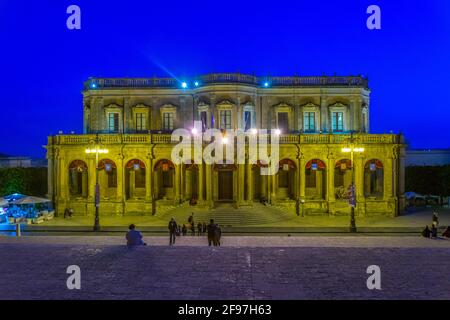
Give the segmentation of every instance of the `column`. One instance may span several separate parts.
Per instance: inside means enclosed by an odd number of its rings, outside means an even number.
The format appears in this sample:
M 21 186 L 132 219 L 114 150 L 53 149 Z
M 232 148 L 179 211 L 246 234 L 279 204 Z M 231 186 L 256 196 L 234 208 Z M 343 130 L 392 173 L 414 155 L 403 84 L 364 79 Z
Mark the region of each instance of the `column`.
M 392 166 L 393 161 L 392 157 L 389 156 L 386 160 L 384 164 L 383 173 L 383 194 L 384 194 L 383 198 L 387 201 L 391 199 L 392 195 L 392 183 L 393 164 Z
M 121 156 L 119 156 L 116 163 L 117 169 L 116 167 L 117 173 L 117 200 L 122 201 L 123 201 L 124 189 L 124 174 L 123 157 Z
M 364 163 L 363 165 L 364 160 L 363 156 L 357 153 L 354 156 L 354 164 L 351 165 L 354 166 L 355 189 L 356 195 L 357 207 L 356 205 L 357 214 L 361 215 L 365 215 L 365 208 L 364 185 Z
M 117 181 L 116 198 L 119 203 L 118 205 L 118 209 L 115 211 L 119 214 L 123 214 L 125 213 L 124 206 L 124 193 L 125 195 L 124 188 L 124 173 L 123 156 L 121 155 L 120 154 L 116 162 Z
M 238 190 L 238 204 L 242 204 L 244 201 L 244 197 L 245 197 L 244 193 L 245 185 L 245 177 L 244 179 L 245 172 L 244 170 L 245 164 L 238 164 L 238 186 L 237 184 Z
M 210 103 L 211 115 L 211 119 L 210 128 L 217 128 L 218 126 L 218 118 L 217 120 L 215 101 L 215 97 L 212 95 L 210 98 Z
M 133 123 L 132 114 L 129 101 L 130 100 L 128 97 L 124 97 L 123 106 L 123 131 L 124 133 L 131 132 L 136 132 L 131 130 L 135 129 Z
M 186 168 L 185 170 L 186 166 L 184 164 L 180 164 L 180 200 L 182 203 L 185 199 L 185 186 L 186 176 L 185 178 Z
M 204 166 L 203 164 L 199 164 L 198 167 L 198 197 L 199 203 L 202 203 L 204 199 L 204 174 L 203 169 L 204 171 Z
M 146 201 L 150 201 L 152 200 L 151 183 L 152 167 L 149 165 L 147 164 L 151 163 L 152 159 L 149 157 L 147 157 L 147 162 L 145 170 L 145 182 L 146 194 L 145 192 Z
M 174 191 L 175 193 L 174 198 L 175 202 L 179 202 L 180 198 L 180 184 L 181 168 L 181 164 L 179 165 L 175 165 L 175 186 Z
M 206 200 L 208 204 L 208 205 L 212 205 L 212 178 L 211 173 L 212 175 L 211 169 L 212 171 L 212 166 L 208 164 L 205 166 L 206 172 L 206 187 L 205 185 L 206 193 Z
M 270 187 L 271 192 L 271 196 L 272 202 L 273 204 L 276 200 L 277 182 L 277 176 L 278 175 L 274 174 L 270 176 L 271 184 L 270 182 L 271 188 Z
M 330 214 L 334 214 L 335 210 L 334 211 L 335 201 L 334 181 L 335 163 L 335 158 L 333 157 L 329 157 L 328 159 L 327 172 L 327 197 L 329 212 Z
M 235 119 L 235 123 L 234 121 L 235 126 L 233 126 L 237 129 L 244 129 L 243 120 L 243 112 L 242 107 L 240 103 L 240 98 L 238 95 L 237 100 L 237 109 L 236 107 L 237 112 L 236 112 L 234 117 Z
M 88 158 L 88 164 L 87 162 L 88 168 L 88 199 L 93 200 L 95 196 L 96 173 L 96 171 L 95 156 L 93 157 Z
M 322 132 L 326 132 L 330 131 L 329 128 L 328 120 L 329 118 L 329 114 L 327 104 L 327 98 L 325 97 L 321 97 L 320 114 L 320 119 L 321 123 L 320 128 Z
M 405 191 L 405 151 L 404 146 L 400 146 L 399 148 L 398 163 L 399 161 L 398 176 L 399 181 L 398 192 L 397 196 L 399 199 L 399 213 L 402 213 L 405 209 L 405 199 L 404 195 Z
M 53 188 L 54 166 L 53 155 L 53 151 L 48 150 L 47 153 L 47 159 L 48 165 L 47 178 L 48 184 L 47 193 L 47 197 L 51 200 L 53 201 Z
M 305 177 L 306 179 L 305 172 L 305 161 L 303 157 L 301 157 L 299 161 L 300 165 L 299 164 L 300 180 L 299 182 L 300 186 L 299 188 L 300 192 L 300 200 L 304 200 L 305 198 Z
M 246 180 L 247 186 L 247 202 L 250 204 L 254 203 L 253 202 L 253 184 L 252 169 L 252 165 L 253 164 L 249 163 L 249 159 L 247 159 L 247 181 Z

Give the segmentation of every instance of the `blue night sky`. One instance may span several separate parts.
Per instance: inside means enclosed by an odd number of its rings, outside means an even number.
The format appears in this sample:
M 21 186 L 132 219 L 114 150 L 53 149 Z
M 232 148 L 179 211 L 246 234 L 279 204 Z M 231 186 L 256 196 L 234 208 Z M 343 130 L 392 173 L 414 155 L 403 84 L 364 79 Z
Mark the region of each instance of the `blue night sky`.
M 106 1 L 52 1 L 48 0 L 32 1 L 0 0 L 0 68 L 2 75 L 0 79 L 1 97 L 0 153 L 44 157 L 46 151 L 42 148 L 48 135 L 56 134 L 60 130 L 82 132 L 82 82 L 90 76 L 107 77 L 140 77 L 167 76 L 166 69 L 178 77 L 214 72 L 228 72 L 255 73 L 259 75 L 318 75 L 325 74 L 354 75 L 358 74 L 369 75 L 371 91 L 371 129 L 373 133 L 403 132 L 412 148 L 450 148 L 450 96 L 447 88 L 450 84 L 450 6 L 449 0 L 399 1 L 376 0 L 335 1 L 325 0 L 267 1 Z M 72 4 L 80 5 L 82 13 L 82 29 L 77 32 L 66 29 L 66 8 Z M 366 8 L 372 4 L 380 5 L 382 12 L 382 30 L 371 31 L 366 28 Z

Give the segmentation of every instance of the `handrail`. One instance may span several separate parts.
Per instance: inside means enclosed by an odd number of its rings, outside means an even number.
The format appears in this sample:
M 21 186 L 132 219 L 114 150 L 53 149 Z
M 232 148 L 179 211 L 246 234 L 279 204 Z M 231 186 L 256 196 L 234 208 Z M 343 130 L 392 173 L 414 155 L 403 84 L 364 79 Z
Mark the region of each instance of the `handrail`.
M 105 145 L 112 144 L 174 144 L 178 142 L 171 142 L 171 134 L 150 133 L 152 134 L 98 134 L 98 143 Z M 350 134 L 282 134 L 279 138 L 279 144 L 338 144 L 343 145 L 347 144 L 351 136 Z M 83 135 L 60 135 L 49 137 L 48 145 L 76 145 L 78 144 L 87 145 L 96 143 L 97 135 L 93 134 L 87 134 Z M 400 136 L 395 134 L 354 134 L 353 137 L 358 144 L 390 144 L 401 143 Z
M 211 84 L 239 84 L 265 87 L 265 83 L 269 87 L 357 87 L 368 88 L 368 78 L 361 76 L 301 76 L 283 77 L 275 76 L 259 77 L 251 75 L 236 73 L 213 73 L 193 78 L 189 80 L 180 80 L 173 78 L 97 78 L 93 77 L 84 82 L 84 90 L 128 88 L 181 88 L 181 83 L 185 81 L 188 85 L 188 88 L 193 88 L 196 81 L 198 86 L 203 86 Z

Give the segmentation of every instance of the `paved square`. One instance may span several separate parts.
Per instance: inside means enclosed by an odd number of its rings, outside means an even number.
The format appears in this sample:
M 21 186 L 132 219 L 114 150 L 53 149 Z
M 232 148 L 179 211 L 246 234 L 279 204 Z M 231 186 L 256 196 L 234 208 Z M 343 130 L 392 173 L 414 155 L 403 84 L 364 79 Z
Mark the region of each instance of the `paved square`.
M 0 299 L 330 299 L 450 299 L 450 241 L 423 239 L 419 237 L 228 237 L 224 239 L 224 246 L 217 248 L 206 247 L 204 237 L 181 237 L 174 248 L 167 246 L 168 237 L 147 237 L 148 246 L 129 250 L 124 246 L 122 237 L 62 237 L 0 237 Z M 70 265 L 78 265 L 81 269 L 81 290 L 68 290 L 66 286 L 66 268 Z M 367 276 L 366 270 L 369 265 L 378 265 L 381 269 L 381 291 L 366 289 Z

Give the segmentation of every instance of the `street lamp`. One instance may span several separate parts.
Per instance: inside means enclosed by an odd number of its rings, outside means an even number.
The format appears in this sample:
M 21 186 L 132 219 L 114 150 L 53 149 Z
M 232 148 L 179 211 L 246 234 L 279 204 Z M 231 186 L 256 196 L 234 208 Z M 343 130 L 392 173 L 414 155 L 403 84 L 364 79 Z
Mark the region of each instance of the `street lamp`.
M 99 213 L 100 197 L 100 191 L 98 179 L 98 168 L 99 154 L 106 154 L 110 151 L 107 149 L 101 149 L 98 145 L 98 136 L 96 140 L 96 144 L 95 148 L 91 149 L 86 149 L 85 152 L 87 154 L 91 154 L 95 153 L 96 157 L 96 162 L 95 166 L 96 172 L 95 196 L 94 200 L 95 208 L 95 220 L 94 224 L 93 231 L 96 232 L 100 231 Z
M 342 152 L 351 154 L 351 179 L 350 192 L 349 203 L 351 207 L 350 230 L 350 232 L 355 232 L 357 231 L 355 219 L 356 196 L 355 188 L 354 169 L 354 153 L 360 153 L 364 152 L 364 147 L 356 147 L 355 144 L 356 139 L 353 137 L 353 133 L 352 131 L 349 141 L 349 147 L 342 148 Z

